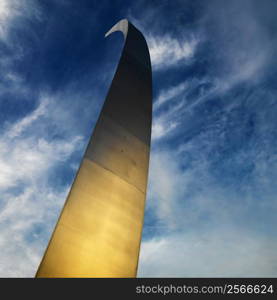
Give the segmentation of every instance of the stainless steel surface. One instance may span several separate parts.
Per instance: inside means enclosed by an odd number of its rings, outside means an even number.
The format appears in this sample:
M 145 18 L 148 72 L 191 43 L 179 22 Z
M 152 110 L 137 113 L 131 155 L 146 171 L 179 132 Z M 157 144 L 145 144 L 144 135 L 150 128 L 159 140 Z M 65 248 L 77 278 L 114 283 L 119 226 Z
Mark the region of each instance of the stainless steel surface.
M 120 20 L 106 35 L 118 30 L 124 34 L 125 42 L 120 61 L 98 120 L 78 172 L 36 275 L 38 277 L 136 277 L 143 222 L 147 182 L 151 133 L 152 111 L 152 78 L 150 58 L 146 42 L 142 34 L 130 23 L 126 20 Z

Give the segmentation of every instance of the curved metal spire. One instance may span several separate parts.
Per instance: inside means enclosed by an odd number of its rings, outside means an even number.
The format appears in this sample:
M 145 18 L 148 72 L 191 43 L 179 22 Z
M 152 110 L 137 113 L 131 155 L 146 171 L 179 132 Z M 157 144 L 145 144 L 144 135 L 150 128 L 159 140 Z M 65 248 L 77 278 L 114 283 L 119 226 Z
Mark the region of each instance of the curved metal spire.
M 117 31 L 121 31 L 123 34 L 125 39 L 126 39 L 128 31 L 128 27 L 129 23 L 127 19 L 122 19 L 122 20 L 115 24 L 105 35 L 105 37 L 109 36 L 112 33 Z
M 147 182 L 151 133 L 152 111 L 152 81 L 150 57 L 146 42 L 142 34 L 131 23 L 124 19 L 117 23 L 106 35 L 118 30 L 123 32 L 125 41 L 120 60 L 105 101 L 77 174 L 45 253 L 36 275 L 38 277 L 136 277 L 143 222 Z

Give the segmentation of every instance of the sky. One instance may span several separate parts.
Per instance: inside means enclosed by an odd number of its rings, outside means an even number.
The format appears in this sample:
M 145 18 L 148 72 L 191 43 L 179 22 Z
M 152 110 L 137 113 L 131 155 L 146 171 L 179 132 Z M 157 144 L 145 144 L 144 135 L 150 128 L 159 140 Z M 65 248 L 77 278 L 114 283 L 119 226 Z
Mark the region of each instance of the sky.
M 153 73 L 153 116 L 149 179 L 143 233 L 137 277 L 277 277 L 277 184 L 277 102 L 277 59 L 277 2 L 273 0 L 260 1 L 240 0 L 222 1 L 174 0 L 99 1 L 87 0 L 0 0 L 0 277 L 30 277 L 34 276 L 66 198 L 116 69 L 123 45 L 123 35 L 117 32 L 105 39 L 104 34 L 122 18 L 127 18 L 145 35 L 150 51 Z

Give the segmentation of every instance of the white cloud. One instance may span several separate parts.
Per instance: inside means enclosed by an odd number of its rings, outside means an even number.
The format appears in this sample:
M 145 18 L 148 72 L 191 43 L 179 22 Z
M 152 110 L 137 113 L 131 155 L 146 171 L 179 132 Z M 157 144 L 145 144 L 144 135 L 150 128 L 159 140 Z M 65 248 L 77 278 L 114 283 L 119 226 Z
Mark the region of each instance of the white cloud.
M 7 42 L 8 38 L 9 38 L 8 34 L 9 34 L 10 27 L 14 19 L 20 16 L 25 18 L 34 17 L 38 19 L 42 18 L 41 17 L 41 13 L 40 13 L 38 5 L 32 0 L 1 0 L 0 3 L 0 37 L 3 41 Z
M 12 7 L 14 3 L 14 1 L 10 0 L 1 0 L 0 5 L 0 38 L 4 39 L 6 34 L 8 23 L 13 14 L 13 10 Z
M 59 140 L 50 142 L 42 138 L 37 139 L 29 138 L 22 139 L 19 141 L 14 141 L 10 143 L 6 140 L 0 140 L 1 151 L 0 164 L 1 168 L 0 183 L 0 188 L 6 188 L 14 186 L 20 182 L 29 181 L 42 175 L 49 169 L 54 166 L 57 162 L 65 160 L 70 156 L 72 152 L 79 148 L 82 143 L 82 138 L 78 136 L 68 140 Z
M 12 2 L 8 0 L 2 0 L 0 3 L 0 18 L 1 20 L 5 20 L 10 14 L 10 5 L 8 5 Z
M 188 84 L 183 82 L 179 84 L 170 88 L 161 90 L 158 96 L 156 101 L 154 103 L 154 109 L 157 109 L 162 105 L 166 103 L 170 100 L 178 96 L 181 96 L 182 92 L 183 94 L 188 85 Z
M 180 118 L 182 114 L 185 103 L 184 98 L 180 98 L 176 103 L 172 103 L 172 105 L 166 110 L 154 115 L 152 127 L 152 137 L 153 141 L 157 141 L 157 140 L 167 136 L 173 132 L 177 128 L 180 123 Z
M 45 114 L 46 112 L 47 100 L 43 100 L 39 105 L 32 113 L 27 116 L 23 118 L 19 121 L 14 124 L 8 131 L 6 134 L 8 137 L 9 138 L 14 138 L 20 135 L 25 128 L 29 126 L 41 116 Z
M 44 121 L 39 119 L 39 117 L 47 117 L 48 114 L 47 107 L 48 102 L 46 97 L 41 102 L 37 109 L 12 125 L 0 139 L 0 164 L 1 168 L 0 181 L 0 188 L 6 188 L 17 185 L 19 182 L 32 180 L 32 178 L 36 178 L 52 167 L 59 161 L 66 160 L 71 154 L 74 151 L 82 146 L 82 138 L 79 136 L 71 137 L 68 139 L 59 139 L 49 141 L 39 135 L 33 127 L 35 122 Z M 24 130 L 28 133 L 24 135 Z
M 202 103 L 207 99 L 218 93 L 218 88 L 214 86 L 209 80 L 209 79 L 205 77 L 201 79 L 195 78 L 191 78 L 186 81 L 170 87 L 166 89 L 161 89 L 157 97 L 154 101 L 154 115 L 152 129 L 152 136 L 153 142 L 169 136 L 173 135 L 181 130 L 184 126 L 193 127 L 188 123 L 192 122 L 193 111 L 195 107 Z M 195 92 L 197 90 L 197 96 L 191 98 L 190 94 Z M 193 120 L 195 123 L 197 120 Z
M 189 85 L 185 82 L 178 83 L 178 85 L 161 90 L 157 98 L 154 102 L 154 115 L 152 127 L 152 140 L 155 141 L 164 137 L 168 135 L 177 128 L 180 123 L 179 117 L 185 104 L 185 92 Z M 158 111 L 164 104 L 168 104 L 170 102 L 169 108 L 168 106 L 166 110 Z
M 209 174 L 209 163 L 199 153 L 197 160 L 188 168 L 182 169 L 182 164 L 185 160 L 178 151 L 169 150 L 165 151 L 155 150 L 151 154 L 149 179 L 148 202 L 149 207 L 155 212 L 155 215 L 159 221 L 164 224 L 170 229 L 179 229 L 183 227 L 188 227 L 203 226 L 203 216 L 206 216 L 210 224 L 217 225 L 221 222 L 225 224 L 232 223 L 232 214 L 237 214 L 243 204 L 234 206 L 230 205 L 231 199 L 228 202 L 224 191 L 218 186 L 213 183 Z M 188 151 L 197 151 L 194 147 Z
M 68 186 L 61 191 L 56 191 L 46 186 L 44 180 L 41 182 L 38 181 L 24 186 L 24 191 L 17 196 L 8 193 L 3 195 L 1 200 L 5 203 L 2 208 L 0 214 L 0 232 L 1 230 L 0 241 L 1 254 L 0 261 L 0 277 L 34 277 L 36 271 L 55 223 L 60 209 L 68 192 Z M 42 232 L 38 231 L 42 228 Z
M 20 101 L 26 101 L 29 108 L 32 101 L 39 103 L 35 109 L 11 123 L 9 113 L 3 123 L 0 138 L 0 244 L 1 251 L 0 262 L 0 277 L 33 277 L 35 273 L 69 190 L 69 183 L 62 183 L 63 175 L 55 181 L 56 172 L 62 172 L 66 166 L 66 174 L 61 174 L 67 176 L 70 167 L 74 173 L 79 164 L 78 158 L 84 149 L 84 139 L 82 131 L 87 126 L 91 127 L 99 104 L 92 102 L 96 95 L 90 90 L 80 91 L 76 81 L 63 90 L 60 90 L 54 94 L 45 89 L 35 90 L 17 72 L 15 67 L 18 60 L 23 60 L 27 45 L 21 44 L 15 33 L 23 29 L 26 34 L 30 34 L 32 38 L 37 38 L 36 34 L 29 25 L 34 23 L 24 21 L 31 19 L 38 22 L 42 16 L 38 3 L 32 0 L 0 0 L 0 39 L 8 50 L 0 59 L 0 63 L 3 86 L 0 92 L 1 99 L 6 102 L 6 94 L 12 95 L 9 103 Z M 80 96 L 85 105 L 81 106 L 79 100 Z M 22 112 L 15 107 L 14 113 Z M 37 96 L 37 101 L 32 100 Z M 23 21 L 25 27 L 21 27 Z
M 17 68 L 18 62 L 23 60 L 25 56 L 29 51 L 23 43 L 19 41 L 18 36 L 22 37 L 23 33 L 22 30 L 26 26 L 25 33 L 31 36 L 32 39 L 36 37 L 32 28 L 29 21 L 32 20 L 40 21 L 42 16 L 38 3 L 33 0 L 0 0 L 0 41 L 4 44 L 7 51 L 1 51 L 0 62 L 2 87 L 1 85 L 0 96 L 7 94 L 13 95 L 17 98 L 30 94 L 33 95 L 34 91 L 29 89 L 26 83 Z M 21 26 L 25 21 L 25 26 Z
M 72 154 L 83 149 L 84 144 L 82 136 L 66 134 L 60 135 L 59 130 L 65 130 L 60 126 L 54 126 L 61 121 L 54 119 L 58 116 L 53 113 L 58 102 L 54 96 L 50 97 L 43 95 L 38 107 L 15 123 L 10 125 L 0 138 L 0 165 L 1 169 L 0 178 L 0 245 L 1 249 L 0 266 L 0 276 L 9 277 L 33 277 L 56 221 L 69 189 L 68 185 L 54 187 L 49 181 L 53 175 L 53 170 L 62 162 L 68 161 Z M 44 133 L 55 128 L 50 138 Z M 57 133 L 60 137 L 51 138 Z M 67 122 L 68 132 L 70 128 Z
M 259 6 L 263 7 L 263 3 L 257 3 L 253 6 L 253 1 L 231 1 L 225 4 L 219 1 L 214 1 L 205 8 L 206 17 L 202 26 L 207 29 L 206 35 L 211 37 L 212 47 L 214 47 L 213 52 L 217 52 L 211 60 L 212 65 L 213 75 L 216 74 L 215 83 L 219 92 L 226 92 L 238 84 L 256 83 L 265 76 L 268 70 L 271 70 L 271 63 L 274 59 L 275 43 L 274 38 L 265 24 L 269 21 L 259 12 Z M 267 14 L 269 18 L 276 17 L 267 10 Z M 271 7 L 272 3 L 267 9 Z
M 223 231 L 219 228 L 213 231 L 195 231 L 184 228 L 182 233 L 151 239 L 142 243 L 140 258 L 139 263 L 138 277 L 276 277 L 277 269 L 276 251 L 277 243 L 276 239 L 268 238 L 243 230 L 243 228 L 235 228 Z
M 248 47 L 244 49 L 240 46 L 237 47 L 240 49 L 235 49 L 228 57 L 227 54 L 224 62 L 226 68 L 228 66 L 229 71 L 219 78 L 215 78 L 214 82 L 218 92 L 226 92 L 238 84 L 250 82 L 254 83 L 258 81 L 264 74 L 268 65 L 270 54 L 270 47 L 263 42 L 263 46 L 254 45 L 258 49 L 254 49 L 252 47 L 250 51 Z
M 184 60 L 190 60 L 194 55 L 198 41 L 195 37 L 190 40 L 181 40 L 174 38 L 170 36 L 156 37 L 151 36 L 147 39 L 151 58 L 151 62 L 154 69 L 160 69 L 169 67 L 174 66 L 178 63 Z
M 166 152 L 158 152 L 156 151 L 151 153 L 150 163 L 149 186 L 148 194 L 149 204 L 154 210 L 157 217 L 170 228 L 174 228 L 176 224 L 177 219 L 174 213 L 178 205 L 178 200 L 182 194 L 182 190 L 185 189 L 186 181 L 186 177 L 180 169 L 178 165 L 178 162 L 175 157 Z
M 214 179 L 211 172 L 211 162 L 204 150 L 211 152 L 214 146 L 222 141 L 214 139 L 209 132 L 203 132 L 200 136 L 182 145 L 179 149 L 162 151 L 155 147 L 151 154 L 151 158 L 147 207 L 149 214 L 155 216 L 155 223 L 146 225 L 144 229 L 147 237 L 142 243 L 139 264 L 139 277 L 275 277 L 277 273 L 277 266 L 276 253 L 277 241 L 275 235 L 268 229 L 266 234 L 262 229 L 270 224 L 274 227 L 275 221 L 269 219 L 269 210 L 276 210 L 275 192 L 271 191 L 264 179 L 255 177 L 260 175 L 258 169 L 253 175 L 254 180 L 253 184 L 261 187 L 263 191 L 262 199 L 257 199 L 257 195 L 251 191 L 251 183 L 244 187 L 244 191 L 248 189 L 247 193 L 234 191 L 233 188 L 229 189 L 223 182 Z M 244 164 L 244 152 L 233 157 Z M 149 237 L 148 231 L 157 233 L 158 235 Z M 268 178 L 268 174 L 264 176 Z
M 153 122 L 152 131 L 152 139 L 155 140 L 159 139 L 167 135 L 168 134 L 178 126 L 178 123 L 174 121 L 167 122 L 165 123 L 161 118 L 160 120 L 156 120 Z

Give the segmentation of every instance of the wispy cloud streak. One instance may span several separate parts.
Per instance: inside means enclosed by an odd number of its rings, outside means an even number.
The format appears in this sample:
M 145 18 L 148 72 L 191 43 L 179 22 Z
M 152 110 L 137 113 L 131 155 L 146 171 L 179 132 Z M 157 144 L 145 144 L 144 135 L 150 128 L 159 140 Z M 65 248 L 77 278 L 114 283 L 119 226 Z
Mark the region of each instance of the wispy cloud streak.
M 183 62 L 188 62 L 193 58 L 197 45 L 199 41 L 195 38 L 188 40 L 179 40 L 170 36 L 154 37 L 150 36 L 148 39 L 150 53 L 152 65 L 154 69 L 162 69 L 174 66 L 178 63 Z

